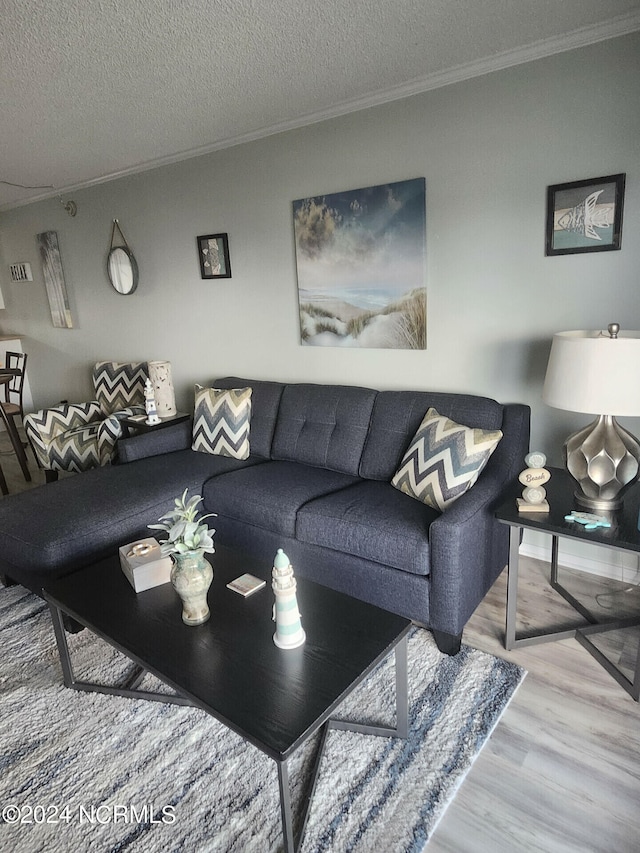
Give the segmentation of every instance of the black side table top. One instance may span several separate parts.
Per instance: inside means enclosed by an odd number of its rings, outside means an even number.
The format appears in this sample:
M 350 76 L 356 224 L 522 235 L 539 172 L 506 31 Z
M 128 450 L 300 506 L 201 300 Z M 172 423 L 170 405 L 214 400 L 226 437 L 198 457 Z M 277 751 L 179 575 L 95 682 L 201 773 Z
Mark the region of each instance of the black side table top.
M 135 415 L 124 418 L 120 422 L 126 429 L 133 428 L 140 432 L 149 432 L 187 420 L 191 415 L 187 413 L 177 412 L 176 415 L 159 419 L 159 423 L 150 425 L 146 423 L 147 415 Z
M 516 498 L 521 496 L 523 486 L 519 484 L 513 487 L 494 513 L 498 521 L 510 525 L 546 532 L 560 536 L 574 538 L 624 550 L 640 552 L 640 533 L 638 529 L 640 505 L 640 483 L 636 482 L 625 495 L 623 507 L 618 511 L 607 515 L 612 527 L 587 530 L 579 523 L 566 521 L 564 517 L 574 510 L 584 511 L 573 496 L 578 485 L 564 468 L 547 467 L 552 476 L 545 486 L 549 508 L 549 513 L 527 512 L 518 512 Z

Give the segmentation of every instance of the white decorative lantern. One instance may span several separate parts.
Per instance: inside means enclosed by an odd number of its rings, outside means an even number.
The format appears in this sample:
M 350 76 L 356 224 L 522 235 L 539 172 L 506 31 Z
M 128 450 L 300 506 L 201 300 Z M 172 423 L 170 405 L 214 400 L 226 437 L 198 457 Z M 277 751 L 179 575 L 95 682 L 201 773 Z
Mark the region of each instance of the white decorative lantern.
M 158 416 L 153 387 L 148 377 L 145 381 L 145 407 L 147 415 L 146 423 L 149 425 L 155 425 L 160 423 L 160 419 Z
M 171 363 L 168 361 L 152 361 L 148 363 L 149 378 L 153 387 L 157 413 L 160 418 L 165 418 L 175 416 L 177 412 L 175 404 L 175 396 L 171 372 Z
M 273 609 L 273 619 L 276 623 L 276 632 L 273 637 L 274 644 L 282 649 L 293 649 L 305 643 L 306 636 L 301 624 L 296 595 L 297 584 L 293 574 L 293 567 L 289 564 L 289 559 L 282 549 L 278 549 L 274 562 L 272 573 L 272 586 L 276 599 Z

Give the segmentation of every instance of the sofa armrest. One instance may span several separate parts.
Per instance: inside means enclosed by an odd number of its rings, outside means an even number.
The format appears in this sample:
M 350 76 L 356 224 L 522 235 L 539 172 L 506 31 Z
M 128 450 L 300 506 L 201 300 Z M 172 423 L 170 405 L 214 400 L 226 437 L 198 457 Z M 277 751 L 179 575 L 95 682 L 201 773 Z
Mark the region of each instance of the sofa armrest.
M 519 404 L 506 405 L 502 426 L 503 438 L 475 485 L 430 525 L 431 578 L 430 619 L 431 628 L 453 634 L 460 634 L 469 618 L 507 563 L 508 551 L 508 528 L 495 520 L 494 512 L 506 488 L 511 485 L 525 466 L 524 457 L 529 450 L 530 407 Z
M 125 463 L 145 458 L 190 448 L 192 441 L 192 419 L 127 438 L 120 439 L 118 443 L 118 462 Z

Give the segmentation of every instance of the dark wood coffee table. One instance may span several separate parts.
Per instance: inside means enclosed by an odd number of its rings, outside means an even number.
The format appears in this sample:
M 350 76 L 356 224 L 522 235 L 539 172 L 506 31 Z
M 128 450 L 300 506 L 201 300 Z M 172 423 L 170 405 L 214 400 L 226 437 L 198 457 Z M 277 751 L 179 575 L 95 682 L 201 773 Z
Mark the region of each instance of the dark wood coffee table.
M 309 581 L 298 579 L 297 597 L 306 636 L 305 645 L 291 651 L 277 648 L 272 639 L 276 625 L 272 622 L 271 557 L 259 561 L 219 547 L 211 559 L 215 576 L 209 594 L 211 617 L 205 624 L 190 628 L 181 621 L 181 604 L 170 583 L 136 594 L 121 571 L 117 555 L 49 584 L 44 594 L 50 606 L 66 686 L 83 691 L 93 691 L 200 707 L 277 762 L 285 851 L 293 853 L 301 844 L 315 779 L 328 729 L 338 728 L 376 735 L 406 737 L 408 726 L 407 667 L 407 636 L 412 624 L 404 618 Z M 107 686 L 75 680 L 62 615 L 68 614 L 137 664 L 124 684 Z M 335 709 L 390 651 L 395 650 L 397 722 L 395 728 L 366 725 L 332 719 Z M 299 831 L 294 838 L 287 760 L 311 735 L 324 725 L 325 730 Z M 265 588 L 246 598 L 226 588 L 226 583 L 247 571 L 269 580 Z M 175 696 L 138 689 L 146 671 L 155 675 L 175 691 Z

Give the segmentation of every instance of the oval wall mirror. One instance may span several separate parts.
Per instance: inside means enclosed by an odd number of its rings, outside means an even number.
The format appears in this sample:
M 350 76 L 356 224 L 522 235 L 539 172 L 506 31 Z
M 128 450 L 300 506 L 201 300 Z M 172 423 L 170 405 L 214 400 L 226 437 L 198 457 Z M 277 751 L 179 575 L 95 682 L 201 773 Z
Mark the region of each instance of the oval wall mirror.
M 116 291 L 121 294 L 126 295 L 133 293 L 137 287 L 138 281 L 138 268 L 134 255 L 128 248 L 122 247 L 116 247 L 110 249 L 107 262 L 107 269 L 110 282 Z

